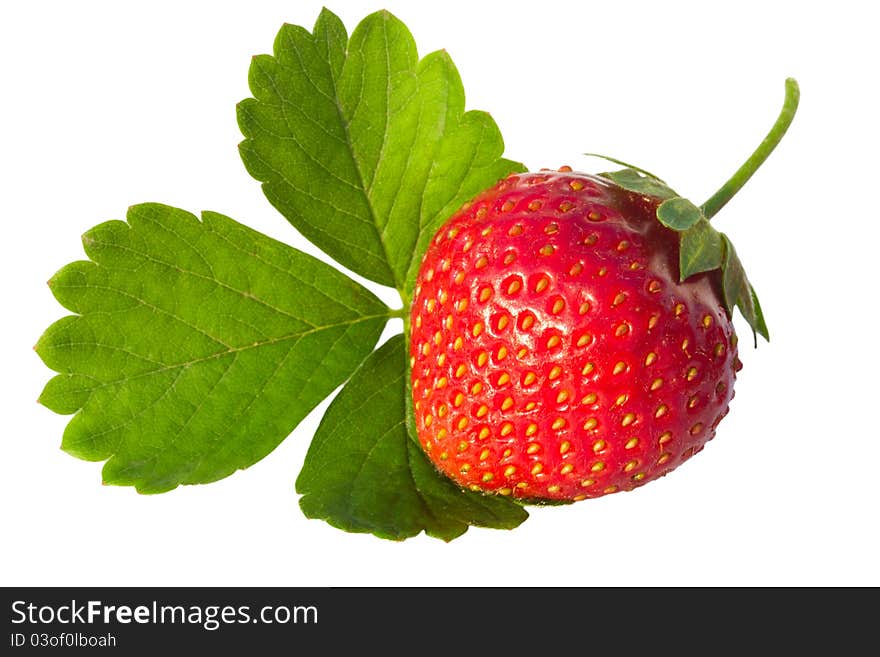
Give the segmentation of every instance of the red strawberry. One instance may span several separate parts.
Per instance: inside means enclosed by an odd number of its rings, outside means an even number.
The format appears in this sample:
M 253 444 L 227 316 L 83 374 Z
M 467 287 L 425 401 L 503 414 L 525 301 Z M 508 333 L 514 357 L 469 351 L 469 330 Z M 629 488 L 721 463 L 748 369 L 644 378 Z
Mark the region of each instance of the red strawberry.
M 677 234 L 656 221 L 657 200 L 631 193 L 600 177 L 566 172 L 514 175 L 477 197 L 439 231 L 425 255 L 412 308 L 411 357 L 415 418 L 421 443 L 438 468 L 465 487 L 524 498 L 576 500 L 634 488 L 668 472 L 700 450 L 728 410 L 738 363 L 733 328 L 722 303 L 718 271 L 703 273 L 678 282 Z
M 466 488 L 532 500 L 580 500 L 638 487 L 667 473 L 701 450 L 713 438 L 734 394 L 735 373 L 740 367 L 731 312 L 739 307 L 754 333 L 768 337 L 758 299 L 729 240 L 710 226 L 709 219 L 730 200 L 772 151 L 790 125 L 800 95 L 795 80 L 786 81 L 786 100 L 778 120 L 758 149 L 722 188 L 700 207 L 680 197 L 657 178 L 635 167 L 596 176 L 562 170 L 513 175 L 471 200 L 436 233 L 422 260 L 410 313 L 410 360 L 414 416 L 419 442 L 438 469 Z

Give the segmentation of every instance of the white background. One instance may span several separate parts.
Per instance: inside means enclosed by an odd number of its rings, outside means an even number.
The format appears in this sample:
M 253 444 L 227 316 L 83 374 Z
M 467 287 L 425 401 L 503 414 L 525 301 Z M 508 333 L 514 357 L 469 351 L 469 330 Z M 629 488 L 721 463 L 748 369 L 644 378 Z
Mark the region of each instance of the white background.
M 132 489 L 100 486 L 100 464 L 78 461 L 58 449 L 67 420 L 34 403 L 50 372 L 31 349 L 44 328 L 64 314 L 44 283 L 63 264 L 84 257 L 78 240 L 84 231 L 142 201 L 159 201 L 194 211 L 213 209 L 308 252 L 320 255 L 271 207 L 239 161 L 235 103 L 249 95 L 246 80 L 251 55 L 268 52 L 283 21 L 312 27 L 320 2 L 5 2 L 0 5 L 0 190 L 3 299 L 0 347 L 0 527 L 0 585 L 398 585 L 553 586 L 880 585 L 878 380 L 878 141 L 877 42 L 868 2 L 690 2 L 332 2 L 350 32 L 367 13 L 387 7 L 410 27 L 422 53 L 446 47 L 461 72 L 470 107 L 490 111 L 506 137 L 506 154 L 534 169 L 568 164 L 592 172 L 604 164 L 578 155 L 585 151 L 606 152 L 655 172 L 697 203 L 708 197 L 747 156 L 772 124 L 782 102 L 784 78 L 794 75 L 802 87 L 801 110 L 780 148 L 714 223 L 731 236 L 762 299 L 773 340 L 753 350 L 744 338 L 736 398 L 715 439 L 701 454 L 668 477 L 636 491 L 558 508 L 535 509 L 530 520 L 513 532 L 474 529 L 450 544 L 422 536 L 399 543 L 343 532 L 300 515 L 293 484 L 325 402 L 275 452 L 249 469 L 215 484 L 180 488 L 161 496 L 139 496 Z M 396 295 L 368 284 L 391 304 Z

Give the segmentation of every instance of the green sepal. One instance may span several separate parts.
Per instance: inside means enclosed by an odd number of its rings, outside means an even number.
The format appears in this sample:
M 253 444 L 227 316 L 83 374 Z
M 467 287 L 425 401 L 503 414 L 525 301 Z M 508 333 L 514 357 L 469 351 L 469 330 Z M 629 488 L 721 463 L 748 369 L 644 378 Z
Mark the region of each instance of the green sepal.
M 738 308 L 752 329 L 755 347 L 757 345 L 757 335 L 760 334 L 764 339 L 769 341 L 769 333 L 755 292 L 748 280 L 741 262 L 732 244 L 725 234 L 719 233 L 723 244 L 722 287 L 725 305 L 731 315 L 734 307 Z
M 692 226 L 681 232 L 679 246 L 679 277 L 682 282 L 694 274 L 721 268 L 722 264 L 722 242 L 720 233 L 713 228 L 706 219 L 701 219 Z
M 714 229 L 706 218 L 702 217 L 689 228 L 679 232 L 679 280 L 683 281 L 699 273 L 721 269 L 723 303 L 730 318 L 735 308 L 739 309 L 752 330 L 755 346 L 757 346 L 757 334 L 769 341 L 769 332 L 756 293 L 747 278 L 741 262 L 732 244 L 726 235 Z
M 687 230 L 693 226 L 699 221 L 704 218 L 700 208 L 687 199 L 677 196 L 664 201 L 658 206 L 656 215 L 661 224 L 679 232 Z
M 616 158 L 607 155 L 595 153 L 584 153 L 585 156 L 594 157 L 605 160 L 635 171 L 636 172 L 642 174 L 647 177 L 655 180 L 665 185 L 665 181 L 654 174 L 640 167 Z
M 661 180 L 652 176 L 642 175 L 636 168 L 627 168 L 622 170 L 611 172 L 605 172 L 598 175 L 607 179 L 626 190 L 639 194 L 655 197 L 664 200 L 679 196 Z
M 755 316 L 756 322 L 754 328 L 756 332 L 762 336 L 765 340 L 769 341 L 769 332 L 758 297 L 753 287 L 750 282 L 749 287 L 750 293 L 755 312 Z

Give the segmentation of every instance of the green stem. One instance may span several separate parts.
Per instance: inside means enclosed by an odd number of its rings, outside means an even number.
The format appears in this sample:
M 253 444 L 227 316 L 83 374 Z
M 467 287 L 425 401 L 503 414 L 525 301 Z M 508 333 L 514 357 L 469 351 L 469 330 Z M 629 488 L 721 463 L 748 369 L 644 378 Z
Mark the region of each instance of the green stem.
M 798 105 L 800 93 L 798 83 L 792 78 L 788 78 L 785 83 L 785 97 L 782 109 L 774 125 L 759 146 L 747 160 L 719 190 L 701 206 L 704 215 L 708 220 L 715 215 L 744 185 L 763 163 L 781 140 L 793 120 Z

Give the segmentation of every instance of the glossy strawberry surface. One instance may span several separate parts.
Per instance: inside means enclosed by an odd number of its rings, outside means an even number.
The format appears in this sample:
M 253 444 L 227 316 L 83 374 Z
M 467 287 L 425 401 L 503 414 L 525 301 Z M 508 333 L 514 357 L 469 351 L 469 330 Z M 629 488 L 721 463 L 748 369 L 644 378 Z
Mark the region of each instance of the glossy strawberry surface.
M 727 412 L 739 363 L 733 326 L 721 301 L 718 271 L 699 274 L 678 282 L 678 237 L 656 220 L 657 199 L 624 190 L 604 178 L 564 170 L 513 175 L 477 197 L 439 229 L 426 253 L 419 272 L 410 317 L 410 356 L 414 417 L 420 443 L 438 469 L 466 488 L 532 500 L 579 500 L 635 488 L 671 471 L 704 447 Z

